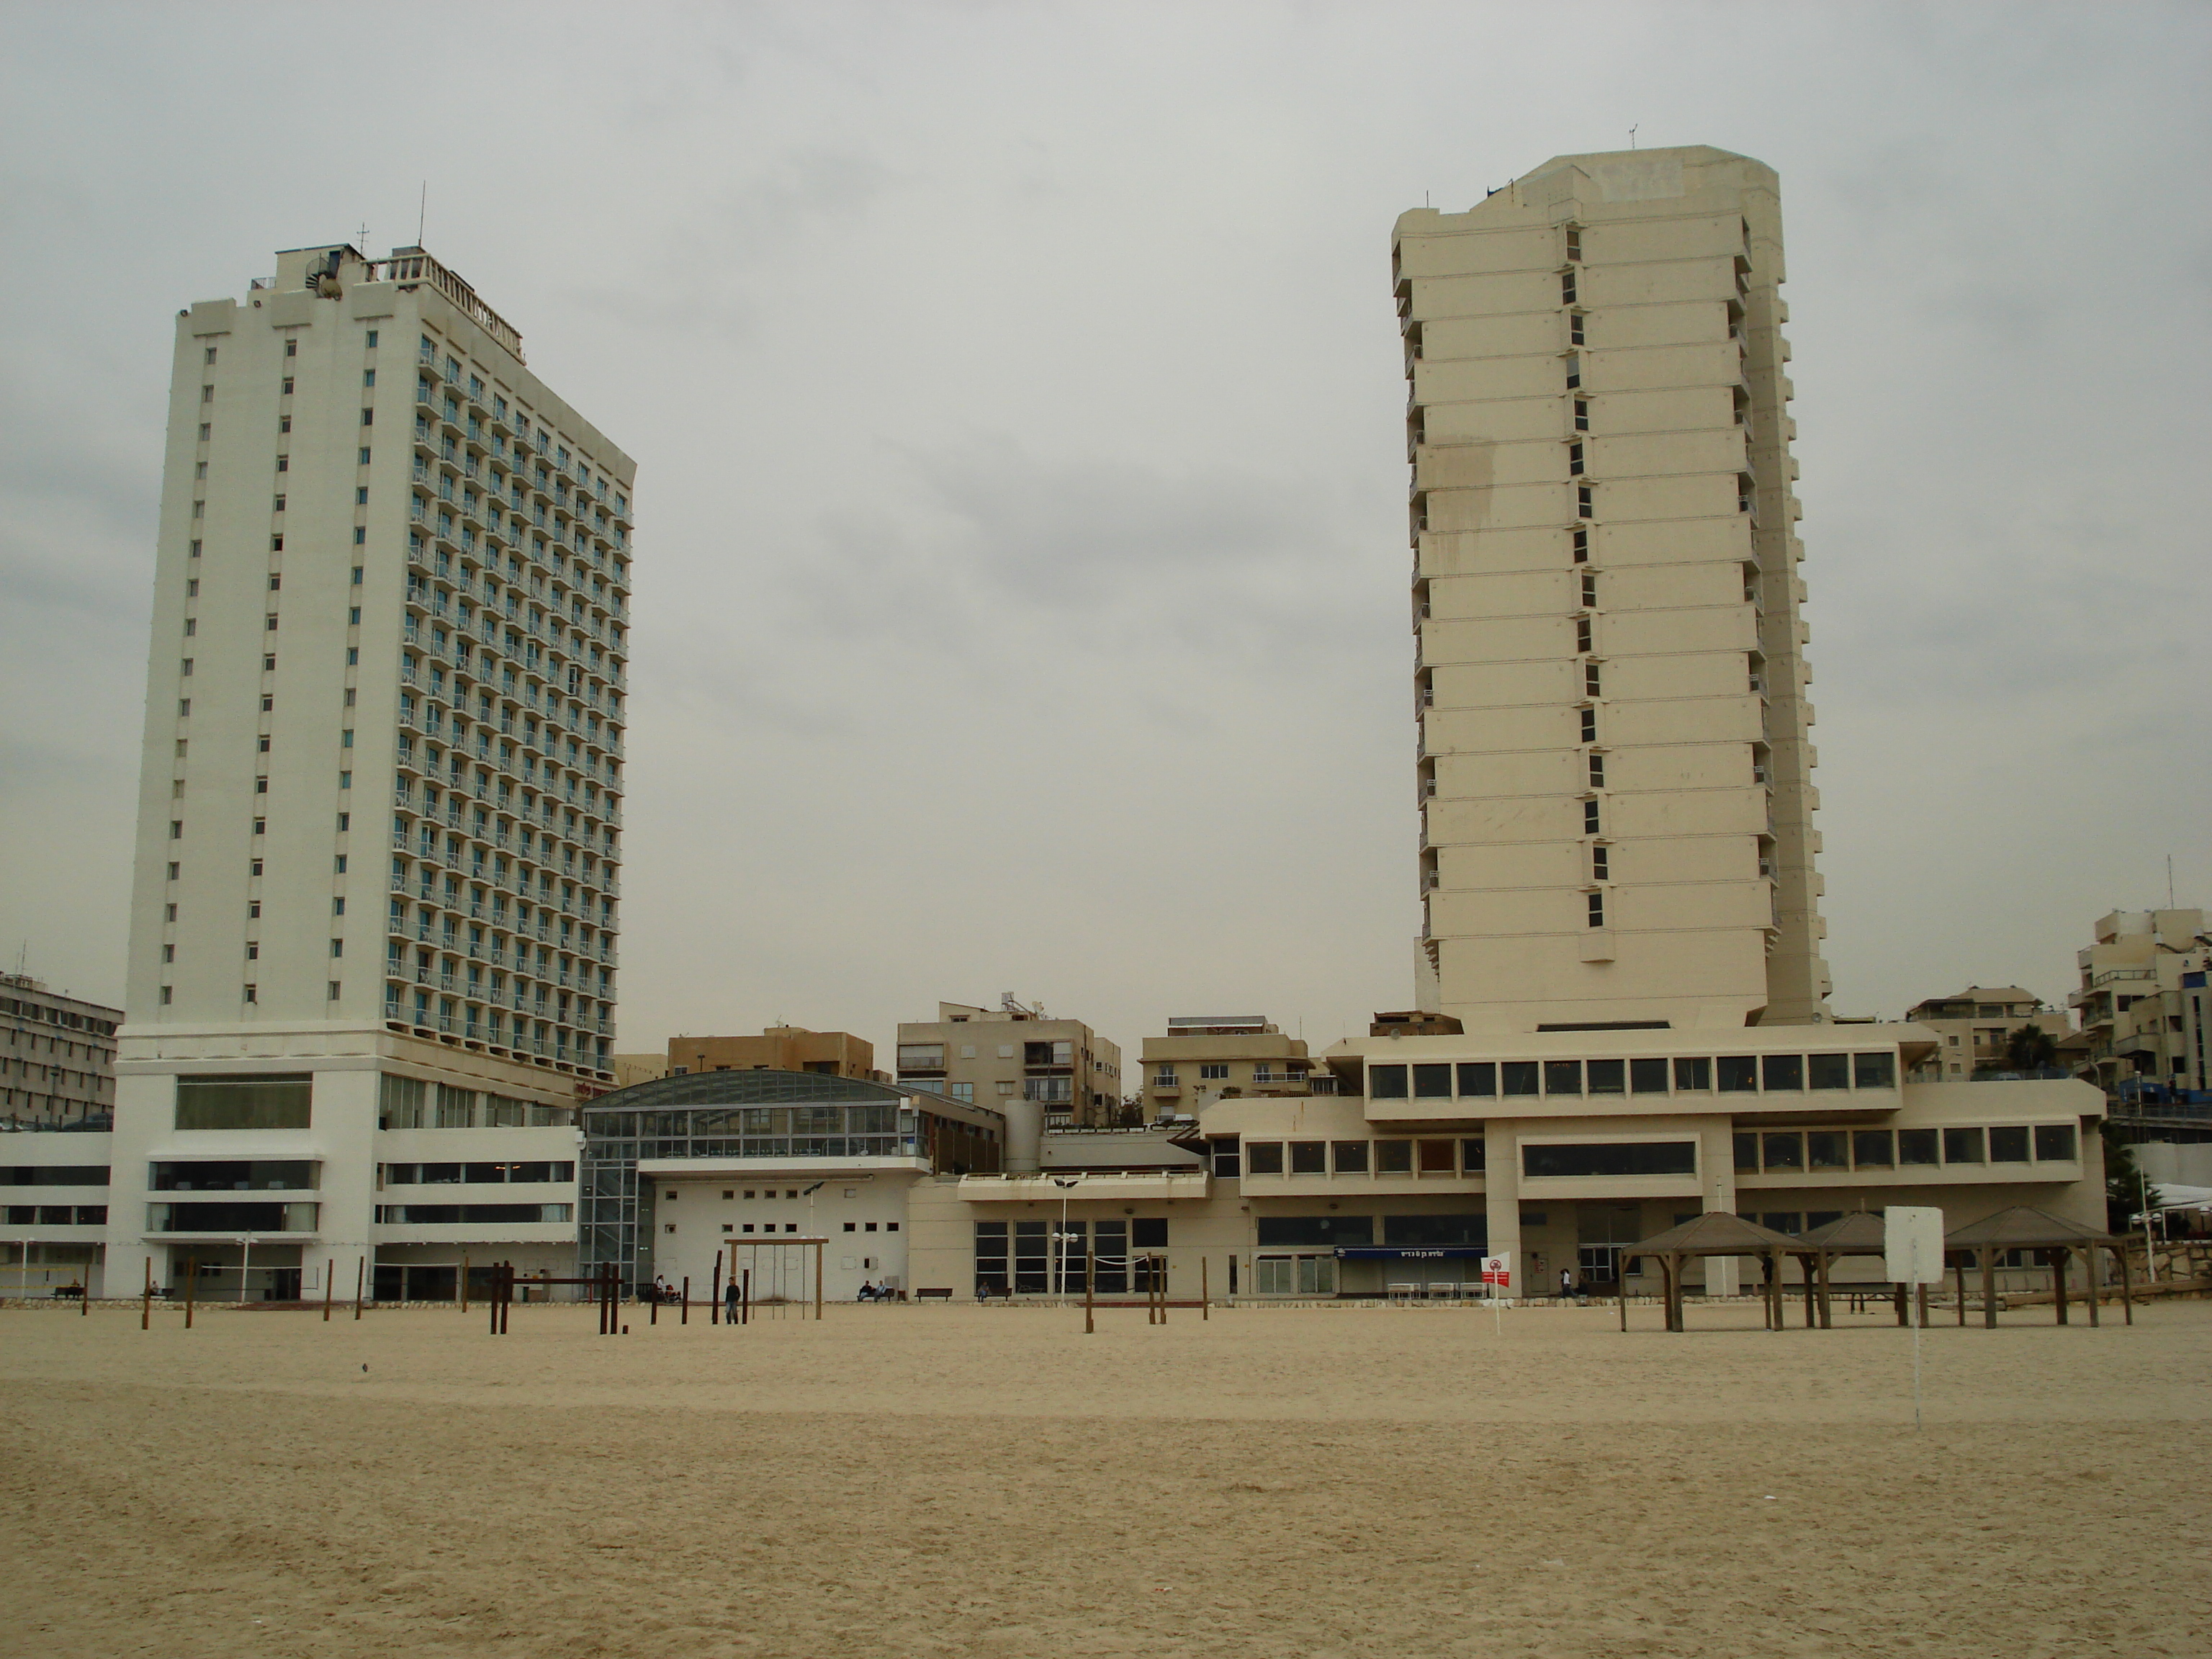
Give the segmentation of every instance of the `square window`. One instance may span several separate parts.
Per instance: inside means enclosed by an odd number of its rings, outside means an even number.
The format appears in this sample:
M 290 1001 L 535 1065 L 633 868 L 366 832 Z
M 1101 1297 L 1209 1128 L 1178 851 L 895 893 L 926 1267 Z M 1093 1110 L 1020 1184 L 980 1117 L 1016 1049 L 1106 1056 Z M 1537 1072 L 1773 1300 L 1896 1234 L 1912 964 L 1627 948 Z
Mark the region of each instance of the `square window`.
M 2035 1158 L 2040 1161 L 2072 1161 L 2077 1158 L 2076 1131 L 2073 1125 L 2036 1125 L 2033 1136 Z
M 1740 1172 L 1756 1172 L 1759 1169 L 1759 1138 L 1756 1133 L 1737 1132 L 1733 1136 L 1735 1169 Z
M 1802 1056 L 1795 1054 L 1768 1054 L 1762 1058 L 1763 1085 L 1765 1091 L 1799 1091 L 1803 1086 L 1803 1063 Z
M 1939 1138 L 1937 1131 L 1933 1129 L 1905 1129 L 1897 1132 L 1898 1164 L 1901 1166 L 1933 1166 L 1938 1163 Z
M 1370 1167 L 1369 1144 L 1366 1140 L 1336 1140 L 1332 1148 L 1335 1171 L 1340 1174 L 1366 1174 Z
M 1462 1097 L 1494 1097 L 1497 1092 L 1497 1068 L 1494 1062 L 1464 1062 L 1458 1065 L 1458 1090 Z
M 1849 1055 L 1842 1054 L 1817 1054 L 1808 1056 L 1809 1085 L 1814 1091 L 1848 1089 L 1850 1078 Z
M 1384 1139 L 1375 1143 L 1377 1173 L 1388 1175 L 1413 1173 L 1413 1142 L 1406 1139 Z
M 1847 1153 L 1846 1134 L 1841 1131 L 1810 1131 L 1806 1136 L 1808 1168 L 1814 1170 L 1845 1170 L 1850 1167 Z
M 1993 1163 L 2023 1163 L 2030 1161 L 2029 1131 L 2026 1126 L 1992 1127 L 1988 1133 L 1989 1160 Z
M 1761 1136 L 1763 1168 L 1769 1171 L 1784 1170 L 1790 1171 L 1801 1170 L 1805 1168 L 1804 1137 L 1799 1132 L 1767 1132 Z
M 1449 1064 L 1418 1064 L 1413 1066 L 1413 1096 L 1421 1098 L 1449 1098 L 1452 1094 L 1452 1066 Z
M 1317 1140 L 1300 1140 L 1289 1143 L 1291 1158 L 1291 1173 L 1299 1175 L 1320 1175 L 1327 1172 L 1327 1143 Z
M 1395 1065 L 1371 1065 L 1369 1068 L 1369 1097 L 1376 1099 L 1403 1099 L 1408 1097 L 1407 1067 L 1402 1064 Z
M 1953 1164 L 1982 1164 L 1987 1161 L 1983 1128 L 1977 1126 L 1967 1127 L 1947 1127 L 1942 1131 L 1943 1163 L 1947 1165 Z
M 1249 1173 L 1255 1175 L 1280 1175 L 1284 1170 L 1282 1144 L 1276 1142 L 1252 1142 L 1246 1145 Z
M 842 1224 L 842 1231 L 846 1232 L 854 1232 L 858 1231 L 856 1222 L 848 1221 Z
M 1549 1095 L 1579 1095 L 1583 1092 L 1582 1061 L 1569 1060 L 1548 1060 L 1544 1063 L 1545 1094 Z
M 1668 1065 L 1665 1058 L 1638 1058 L 1629 1062 L 1631 1091 L 1637 1094 L 1663 1094 L 1668 1091 Z
M 1757 1059 L 1753 1056 L 1720 1056 L 1717 1061 L 1719 1091 L 1723 1092 L 1756 1092 L 1759 1087 Z
M 1895 1159 L 1893 1132 L 1884 1130 L 1860 1130 L 1852 1132 L 1852 1147 L 1854 1167 L 1861 1169 L 1884 1169 L 1894 1167 Z
M 1590 1094 L 1621 1094 L 1626 1092 L 1626 1061 L 1616 1060 L 1594 1060 L 1588 1062 L 1588 1088 Z
M 1894 1054 L 1887 1052 L 1856 1054 L 1852 1057 L 1855 1087 L 1863 1089 L 1871 1088 L 1887 1089 L 1895 1087 Z
M 1536 1061 L 1512 1061 L 1500 1063 L 1501 1093 L 1506 1097 L 1536 1096 L 1539 1091 L 1539 1069 Z

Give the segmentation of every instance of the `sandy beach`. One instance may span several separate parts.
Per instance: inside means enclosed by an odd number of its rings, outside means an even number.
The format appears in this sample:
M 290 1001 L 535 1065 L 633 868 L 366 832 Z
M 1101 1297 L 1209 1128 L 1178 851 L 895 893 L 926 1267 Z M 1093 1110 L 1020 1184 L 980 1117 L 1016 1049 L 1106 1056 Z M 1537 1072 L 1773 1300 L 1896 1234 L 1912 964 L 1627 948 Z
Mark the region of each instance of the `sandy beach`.
M 1911 1430 L 1910 1337 L 1872 1316 L 1826 1333 L 1764 1333 L 1753 1310 L 1692 1309 L 1689 1335 L 1666 1336 L 1649 1308 L 1623 1337 L 1610 1310 L 1509 1311 L 1368 1309 L 1176 1310 L 1165 1328 L 1115 1310 L 1086 1338 L 1079 1309 L 847 1306 L 734 1330 L 631 1316 L 628 1337 L 599 1338 L 587 1310 L 518 1306 L 505 1339 L 455 1310 L 316 1313 L 157 1310 L 146 1334 L 135 1310 L 0 1310 L 0 1516 L 8 1559 L 0 1652 L 50 1659 L 305 1656 L 1176 1656 L 2202 1655 L 2212 1649 L 2212 1543 L 2203 1532 L 2212 1304 L 2147 1308 L 2133 1327 L 2055 1328 L 2022 1311 L 1996 1333 L 1940 1326 L 1925 1337 L 1925 1431 Z

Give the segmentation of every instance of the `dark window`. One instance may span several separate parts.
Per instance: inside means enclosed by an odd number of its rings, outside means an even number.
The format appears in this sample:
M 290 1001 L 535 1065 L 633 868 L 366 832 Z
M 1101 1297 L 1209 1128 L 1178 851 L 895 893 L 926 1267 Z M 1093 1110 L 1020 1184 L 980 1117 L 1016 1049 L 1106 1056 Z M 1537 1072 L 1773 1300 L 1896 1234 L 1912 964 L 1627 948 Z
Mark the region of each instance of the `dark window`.
M 1595 708 L 1586 708 L 1580 710 L 1581 741 L 1587 743 L 1595 742 L 1597 735 L 1597 719 Z
M 1280 1142 L 1250 1143 L 1246 1149 L 1249 1173 L 1255 1175 L 1280 1175 L 1283 1171 L 1283 1148 Z
M 1523 1146 L 1523 1174 L 1529 1177 L 1576 1177 L 1694 1174 L 1696 1170 L 1696 1145 L 1694 1140 Z
M 1387 1139 L 1376 1142 L 1376 1172 L 1383 1174 L 1411 1174 L 1413 1168 L 1413 1148 L 1411 1140 L 1399 1139 Z
M 1164 1249 L 1169 1245 L 1168 1220 L 1164 1218 L 1136 1218 L 1130 1221 L 1130 1234 L 1132 1245 L 1138 1248 Z
M 1765 1088 L 1768 1091 L 1799 1091 L 1803 1086 L 1803 1057 L 1796 1054 L 1770 1054 L 1763 1057 L 1762 1065 Z
M 1944 1164 L 1985 1163 L 1986 1159 L 1983 1130 L 1979 1127 L 1944 1128 L 1942 1133 Z
M 1807 1160 L 1808 1168 L 1814 1170 L 1843 1170 L 1850 1168 L 1845 1133 L 1841 1131 L 1813 1131 L 1807 1133 Z
M 1797 1212 L 1761 1212 L 1754 1218 L 1759 1224 L 1774 1231 L 1793 1235 L 1801 1231 L 1801 1217 Z
M 1724 1092 L 1751 1092 L 1758 1090 L 1758 1070 L 1756 1056 L 1721 1056 L 1717 1060 L 1719 1091 Z
M 1586 923 L 1590 927 L 1604 927 L 1605 921 L 1604 895 L 1599 892 L 1592 892 L 1586 896 Z
M 1458 1065 L 1458 1090 L 1462 1097 L 1494 1097 L 1497 1093 L 1497 1067 L 1493 1062 L 1468 1062 Z
M 1408 1097 L 1407 1066 L 1401 1065 L 1371 1065 L 1369 1068 L 1369 1097 L 1375 1099 L 1401 1099 Z
M 1594 799 L 1583 801 L 1583 834 L 1595 835 L 1601 833 L 1601 814 L 1600 803 Z
M 1449 1139 L 1422 1139 L 1418 1144 L 1419 1171 L 1425 1174 L 1452 1174 L 1455 1169 L 1454 1143 Z
M 1417 1064 L 1413 1068 L 1413 1096 L 1424 1098 L 1450 1097 L 1452 1091 L 1452 1070 L 1449 1064 Z
M 175 1127 L 178 1130 L 285 1129 L 310 1127 L 312 1082 L 310 1074 L 179 1078 L 176 1084 Z
M 1740 1172 L 1756 1172 L 1759 1168 L 1759 1152 L 1758 1137 L 1755 1133 L 1740 1132 L 1733 1135 L 1735 1169 Z
M 1306 1216 L 1262 1217 L 1255 1218 L 1256 1243 L 1262 1248 L 1302 1247 L 1370 1246 L 1373 1241 L 1373 1218 L 1369 1216 Z
M 1895 1157 L 1892 1131 L 1885 1130 L 1855 1130 L 1852 1136 L 1855 1167 L 1864 1169 L 1894 1167 Z
M 1676 1058 L 1674 1062 L 1674 1087 L 1678 1091 L 1707 1091 L 1711 1088 L 1711 1060 L 1705 1057 Z
M 1508 1097 L 1534 1096 L 1539 1092 L 1537 1062 L 1504 1062 L 1501 1066 L 1502 1094 Z
M 200 1162 L 156 1162 L 151 1167 L 150 1189 L 161 1192 L 244 1192 L 270 1190 L 307 1190 L 315 1188 L 318 1166 L 312 1161 L 213 1160 Z M 397 1171 L 411 1166 L 391 1166 Z
M 1855 1087 L 1890 1089 L 1895 1086 L 1894 1054 L 1888 1052 L 1856 1054 L 1853 1057 Z
M 1289 1143 L 1291 1172 L 1296 1174 L 1325 1174 L 1327 1170 L 1327 1143 L 1318 1140 L 1301 1140 Z
M 1668 1091 L 1668 1061 L 1663 1057 L 1632 1060 L 1629 1066 L 1631 1090 L 1635 1094 L 1662 1094 Z
M 1849 1056 L 1843 1054 L 1815 1054 L 1808 1057 L 1809 1085 L 1814 1091 L 1848 1089 L 1850 1079 Z
M 2034 1128 L 2034 1152 L 2036 1159 L 2045 1161 L 2071 1161 L 2077 1157 L 2075 1128 L 2071 1125 L 2039 1125 Z
M 1486 1168 L 1486 1142 L 1481 1138 L 1465 1138 L 1461 1142 L 1462 1168 L 1467 1174 L 1482 1173 Z
M 1899 1165 L 1936 1165 L 1938 1162 L 1938 1133 L 1932 1129 L 1906 1129 L 1897 1132 Z
M 1583 1091 L 1582 1063 L 1578 1060 L 1555 1060 L 1544 1061 L 1545 1094 L 1549 1095 L 1580 1095 Z
M 1212 1138 L 1210 1141 L 1213 1174 L 1216 1178 L 1230 1179 L 1237 1178 L 1241 1173 L 1240 1139 L 1234 1136 Z
M 1396 1215 L 1382 1217 L 1383 1243 L 1390 1247 L 1462 1247 L 1487 1248 L 1486 1216 L 1481 1212 L 1440 1215 Z
M 1616 1060 L 1594 1060 L 1588 1062 L 1588 1090 L 1590 1094 L 1621 1094 L 1626 1092 L 1626 1061 Z
M 110 1166 L 0 1166 L 0 1186 L 73 1186 L 105 1187 L 110 1183 Z
M 1989 1132 L 1989 1158 L 1991 1163 L 2024 1163 L 2029 1161 L 2029 1131 L 2026 1126 L 2012 1127 L 1993 1127 Z
M 1767 1170 L 1801 1170 L 1805 1168 L 1803 1136 L 1798 1132 L 1771 1132 L 1762 1134 L 1763 1167 Z
M 1368 1172 L 1370 1164 L 1369 1143 L 1364 1140 L 1341 1140 L 1334 1143 L 1333 1152 L 1336 1172 L 1347 1174 Z

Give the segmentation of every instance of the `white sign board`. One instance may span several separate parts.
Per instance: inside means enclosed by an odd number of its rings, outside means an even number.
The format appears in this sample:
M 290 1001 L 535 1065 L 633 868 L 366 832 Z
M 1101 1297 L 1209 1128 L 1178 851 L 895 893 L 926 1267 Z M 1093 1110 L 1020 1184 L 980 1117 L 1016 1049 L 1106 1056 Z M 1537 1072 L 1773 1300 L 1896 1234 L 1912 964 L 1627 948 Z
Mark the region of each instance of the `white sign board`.
M 1484 1257 L 1482 1269 L 1482 1283 L 1494 1295 L 1504 1295 L 1510 1291 L 1512 1285 L 1511 1253 L 1502 1253 Z
M 1910 1284 L 1941 1284 L 1944 1276 L 1943 1211 L 1937 1207 L 1891 1206 L 1885 1208 L 1885 1276 L 1892 1281 Z

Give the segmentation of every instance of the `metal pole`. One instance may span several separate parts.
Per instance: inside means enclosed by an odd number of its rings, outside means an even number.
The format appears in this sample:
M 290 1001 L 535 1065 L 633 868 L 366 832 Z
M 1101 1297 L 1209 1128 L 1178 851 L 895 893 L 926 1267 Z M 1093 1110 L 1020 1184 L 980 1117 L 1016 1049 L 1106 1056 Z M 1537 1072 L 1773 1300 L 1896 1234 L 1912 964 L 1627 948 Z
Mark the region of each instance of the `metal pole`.
M 366 1259 L 365 1255 L 357 1258 L 357 1275 L 356 1293 L 354 1302 L 354 1319 L 358 1322 L 362 1316 L 363 1295 L 365 1288 L 365 1276 Z
M 824 1241 L 816 1240 L 813 1248 L 817 1263 L 815 1306 L 815 1317 L 817 1322 L 823 1319 L 824 1257 Z

